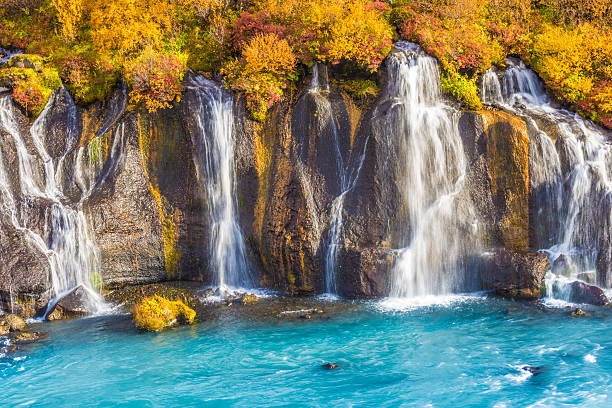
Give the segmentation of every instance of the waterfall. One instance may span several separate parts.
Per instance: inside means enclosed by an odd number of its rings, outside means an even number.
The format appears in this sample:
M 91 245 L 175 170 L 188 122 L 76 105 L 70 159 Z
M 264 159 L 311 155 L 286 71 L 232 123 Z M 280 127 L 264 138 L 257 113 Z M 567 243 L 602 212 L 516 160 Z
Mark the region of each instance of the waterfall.
M 492 69 L 488 69 L 485 73 L 482 80 L 481 97 L 483 103 L 487 104 L 491 104 L 502 103 L 503 101 L 501 86 L 496 74 Z
M 549 291 L 548 295 L 565 298 L 567 294 L 562 288 L 569 282 L 579 279 L 592 281 L 594 274 L 599 285 L 610 286 L 610 277 L 607 271 L 596 271 L 598 254 L 602 251 L 609 251 L 611 230 L 612 204 L 612 148 L 606 132 L 576 114 L 553 106 L 536 74 L 519 61 L 507 59 L 508 67 L 502 81 L 503 104 L 505 108 L 524 118 L 530 130 L 530 178 L 535 216 L 535 240 L 542 250 L 548 254 L 553 267 L 547 278 L 547 288 L 560 288 L 553 293 Z
M 388 94 L 394 105 L 394 116 L 388 124 L 387 134 L 399 139 L 399 165 L 397 180 L 402 195 L 404 212 L 409 224 L 404 233 L 404 248 L 400 249 L 392 271 L 390 293 L 391 297 L 411 297 L 447 293 L 462 288 L 464 270 L 461 264 L 466 246 L 470 238 L 457 214 L 458 196 L 462 189 L 467 168 L 467 162 L 458 128 L 456 111 L 443 103 L 440 94 L 440 82 L 438 66 L 435 59 L 426 55 L 418 45 L 400 42 L 388 61 L 390 76 Z
M 213 284 L 219 288 L 221 292 L 226 292 L 231 288 L 247 288 L 253 286 L 252 272 L 246 254 L 243 236 L 237 221 L 237 192 L 236 188 L 232 98 L 218 85 L 202 77 L 196 77 L 192 85 L 197 101 L 195 116 L 198 131 L 194 143 L 194 159 L 198 181 L 205 191 L 208 209 L 209 231 L 208 247 L 210 268 L 213 272 Z
M 363 164 L 367 142 L 367 139 L 355 165 L 350 159 L 346 161 L 343 155 L 338 127 L 331 102 L 324 92 L 329 92 L 329 85 L 326 75 L 319 75 L 319 66 L 316 62 L 312 68 L 312 76 L 309 91 L 316 99 L 316 104 L 319 111 L 318 117 L 325 118 L 324 122 L 329 128 L 332 137 L 334 153 L 336 164 L 338 183 L 340 194 L 333 199 L 330 211 L 330 222 L 327 237 L 324 265 L 325 269 L 325 294 L 337 295 L 337 274 L 338 252 L 340 248 L 343 223 L 344 200 L 347 194 L 355 185 Z
M 18 163 L 20 192 L 13 192 L 11 188 L 3 159 L 0 155 L 0 196 L 3 212 L 9 214 L 12 225 L 24 234 L 29 244 L 35 249 L 46 255 L 51 270 L 50 283 L 53 299 L 48 303 L 52 306 L 64 296 L 81 285 L 87 294 L 87 307 L 90 312 L 97 313 L 104 311 L 105 305 L 96 288 L 101 282 L 98 266 L 97 250 L 87 226 L 81 203 L 74 209 L 63 204 L 66 200 L 61 190 L 62 164 L 66 156 L 61 156 L 56 167 L 46 150 L 43 142 L 49 108 L 58 93 L 54 93 L 50 101 L 31 127 L 29 137 L 36 152 L 30 152 L 26 146 L 26 140 L 20 131 L 14 113 L 14 107 L 9 96 L 0 99 L 0 125 L 11 137 L 15 147 Z M 26 205 L 31 199 L 49 203 L 44 234 L 28 227 L 28 213 Z M 67 119 L 68 125 L 67 132 L 77 132 L 77 113 L 73 101 L 66 92 L 70 108 Z M 42 160 L 42 173 L 37 166 Z

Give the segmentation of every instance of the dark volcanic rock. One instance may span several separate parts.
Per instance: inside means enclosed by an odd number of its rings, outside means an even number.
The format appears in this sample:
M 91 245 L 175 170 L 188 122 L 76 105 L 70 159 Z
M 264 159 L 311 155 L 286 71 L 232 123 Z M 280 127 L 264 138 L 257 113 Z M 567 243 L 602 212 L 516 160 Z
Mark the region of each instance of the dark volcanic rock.
M 583 282 L 578 281 L 574 281 L 571 285 L 570 301 L 574 303 L 582 303 L 595 305 L 600 306 L 606 306 L 611 304 L 608 299 L 602 290 L 598 287 L 593 285 L 589 285 Z
M 48 313 L 47 320 L 56 320 L 55 318 L 49 319 L 49 314 L 51 314 L 57 310 L 60 316 L 55 315 L 55 317 L 68 318 L 83 316 L 88 314 L 87 303 L 88 305 L 89 296 L 86 291 L 82 286 L 78 286 L 58 301 Z
M 481 276 L 483 288 L 488 290 L 492 290 L 495 294 L 503 297 L 532 300 L 542 297 L 542 287 L 544 278 L 547 272 L 550 268 L 550 263 L 547 256 L 542 253 L 534 251 L 511 251 L 504 249 L 498 249 L 490 253 L 483 255 L 483 268 Z

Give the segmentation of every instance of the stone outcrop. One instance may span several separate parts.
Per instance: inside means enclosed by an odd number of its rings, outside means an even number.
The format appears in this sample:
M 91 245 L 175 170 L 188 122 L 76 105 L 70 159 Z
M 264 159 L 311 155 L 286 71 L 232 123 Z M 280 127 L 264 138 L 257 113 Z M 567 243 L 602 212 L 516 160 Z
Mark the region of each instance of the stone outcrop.
M 234 98 L 234 124 L 239 225 L 245 238 L 248 255 L 261 286 L 296 295 L 321 293 L 325 287 L 325 262 L 333 202 L 342 192 L 340 172 L 353 173 L 360 167 L 359 177 L 344 197 L 343 220 L 337 266 L 337 290 L 342 297 L 372 298 L 386 295 L 397 249 L 405 245 L 407 222 L 397 182 L 400 147 L 389 129 L 398 106 L 382 94 L 365 101 L 355 102 L 337 84 L 324 82 L 315 90 L 309 88 L 310 78 L 305 78 L 290 99 L 273 107 L 265 123 L 254 122 L 247 116 L 242 98 Z M 126 87 L 120 87 L 111 101 L 78 108 L 63 88 L 51 98 L 48 117 L 38 128 L 53 164 L 60 167 L 61 186 L 67 207 L 82 208 L 97 247 L 101 278 L 105 288 L 177 280 L 211 282 L 207 244 L 209 237 L 206 194 L 198 183 L 194 162 L 198 101 L 190 87 L 174 108 L 151 113 L 127 107 Z M 457 218 L 476 220 L 479 242 L 465 243 L 474 251 L 465 262 L 482 274 L 468 290 L 485 288 L 505 297 L 529 299 L 540 298 L 543 278 L 550 266 L 545 255 L 528 250 L 534 216 L 530 211 L 530 139 L 524 119 L 499 111 L 456 112 L 468 168 L 464 188 L 457 198 Z M 0 308 L 31 317 L 49 301 L 50 262 L 24 230 L 14 226 L 9 212 L 0 212 Z M 47 237 L 47 219 L 53 204 L 42 199 L 21 197 L 19 181 L 19 165 L 12 137 L 0 125 L 0 155 L 9 176 L 7 184 L 17 199 L 16 217 L 45 241 Z M 602 235 L 598 263 L 598 285 L 610 286 L 610 237 Z M 24 136 L 25 147 L 36 160 L 32 171 L 42 174 L 44 163 L 37 155 L 33 141 Z M 27 134 L 31 123 L 20 112 L 17 119 L 20 133 Z M 582 285 L 575 292 L 598 298 Z M 333 77 L 321 66 L 321 78 Z M 384 68 L 378 81 L 384 89 Z M 472 207 L 477 214 L 466 214 Z
M 515 251 L 504 249 L 499 249 L 483 255 L 481 280 L 484 289 L 492 290 L 494 294 L 504 297 L 518 299 L 533 300 L 541 297 L 545 275 L 550 268 L 550 262 L 545 254 L 533 251 Z
M 598 306 L 606 306 L 611 304 L 604 292 L 599 287 L 578 281 L 571 282 L 569 302 L 578 303 L 590 304 Z

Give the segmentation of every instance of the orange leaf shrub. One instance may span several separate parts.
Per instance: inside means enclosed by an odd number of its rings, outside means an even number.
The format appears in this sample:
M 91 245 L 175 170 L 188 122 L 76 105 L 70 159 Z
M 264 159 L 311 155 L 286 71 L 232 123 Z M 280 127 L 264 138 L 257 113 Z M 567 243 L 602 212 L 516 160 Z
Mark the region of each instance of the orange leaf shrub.
M 241 59 L 236 59 L 224 67 L 222 72 L 226 75 L 227 83 L 233 88 L 245 93 L 247 107 L 255 120 L 263 121 L 269 108 L 282 97 L 284 91 L 292 80 L 296 79 L 295 74 L 296 59 L 288 42 L 274 34 L 260 34 L 252 38 L 244 47 Z
M 130 102 L 137 104 L 142 104 L 151 112 L 164 108 L 170 108 L 173 101 L 179 101 L 182 90 L 182 80 L 187 68 L 185 64 L 185 57 L 175 55 L 170 53 L 156 52 L 152 48 L 148 48 L 142 55 L 127 64 L 126 69 L 126 78 L 132 89 L 130 93 Z

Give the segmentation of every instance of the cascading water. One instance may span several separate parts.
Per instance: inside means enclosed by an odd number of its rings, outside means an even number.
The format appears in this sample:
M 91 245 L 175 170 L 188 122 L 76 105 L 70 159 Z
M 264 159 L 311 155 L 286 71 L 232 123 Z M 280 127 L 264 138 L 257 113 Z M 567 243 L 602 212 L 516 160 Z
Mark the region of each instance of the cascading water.
M 329 99 L 325 97 L 321 97 L 318 101 L 318 105 L 319 109 L 324 110 L 329 118 L 329 124 L 332 136 L 337 168 L 337 172 L 340 190 L 340 194 L 333 200 L 330 212 L 330 226 L 328 232 L 326 253 L 325 256 L 325 285 L 326 293 L 330 295 L 337 295 L 337 274 L 338 252 L 341 242 L 341 235 L 343 224 L 343 214 L 345 197 L 350 190 L 354 187 L 362 167 L 365 155 L 365 150 L 367 146 L 367 140 L 355 166 L 352 166 L 350 160 L 346 164 L 341 151 L 339 135 L 335 117 L 333 113 L 333 108 Z M 320 95 L 320 91 L 329 91 L 329 86 L 328 82 L 320 77 L 317 62 L 312 67 L 312 77 L 309 92 Z
M 0 187 L 3 212 L 10 214 L 10 222 L 15 228 L 23 233 L 31 246 L 47 256 L 51 270 L 50 283 L 53 298 L 49 303 L 48 310 L 61 298 L 78 287 L 82 287 L 87 295 L 87 309 L 96 314 L 105 310 L 105 304 L 95 288 L 100 282 L 98 267 L 97 249 L 88 230 L 87 223 L 80 202 L 77 209 L 70 208 L 63 204 L 65 198 L 61 190 L 61 168 L 65 155 L 60 158 L 56 167 L 44 147 L 43 136 L 48 109 L 52 104 L 53 98 L 31 127 L 29 136 L 36 151 L 35 154 L 30 153 L 17 124 L 11 100 L 8 96 L 0 99 L 0 125 L 12 138 L 15 148 L 19 165 L 19 192 L 12 191 L 5 167 L 0 156 Z M 24 205 L 29 200 L 43 200 L 49 202 L 48 222 L 45 226 L 45 237 L 35 230 L 28 228 L 28 212 Z M 76 130 L 76 108 L 66 92 L 70 108 L 68 115 L 68 133 Z M 42 173 L 36 169 L 42 159 Z M 56 99 L 57 93 L 51 97 Z
M 210 259 L 210 267 L 214 274 L 214 284 L 223 293 L 227 293 L 230 288 L 253 288 L 253 280 L 251 268 L 247 259 L 243 236 L 237 221 L 237 195 L 236 190 L 232 98 L 218 85 L 202 77 L 196 77 L 191 85 L 197 97 L 196 123 L 198 127 L 197 140 L 194 141 L 194 159 L 198 180 L 205 190 L 210 226 L 208 248 Z
M 549 256 L 553 268 L 547 277 L 548 296 L 567 300 L 568 295 L 567 284 L 577 279 L 591 281 L 596 280 L 600 286 L 611 287 L 608 265 L 601 265 L 596 274 L 598 256 L 610 249 L 609 238 L 612 232 L 610 221 L 612 214 L 612 150 L 608 137 L 603 131 L 574 113 L 553 107 L 536 74 L 519 61 L 507 59 L 508 67 L 501 82 L 503 99 L 491 101 L 502 105 L 525 119 L 530 129 L 530 179 L 535 212 L 535 241 Z M 483 95 L 498 76 L 493 73 L 483 84 Z
M 458 128 L 456 111 L 443 103 L 440 96 L 440 80 L 438 66 L 435 59 L 426 55 L 418 45 L 400 42 L 389 60 L 389 97 L 395 105 L 393 119 L 388 125 L 387 134 L 399 138 L 400 162 L 397 176 L 408 226 L 405 236 L 405 247 L 401 249 L 393 267 L 390 297 L 412 297 L 447 293 L 462 289 L 463 268 L 462 259 L 470 239 L 457 215 L 457 196 L 463 188 L 467 164 Z

